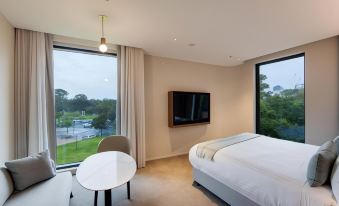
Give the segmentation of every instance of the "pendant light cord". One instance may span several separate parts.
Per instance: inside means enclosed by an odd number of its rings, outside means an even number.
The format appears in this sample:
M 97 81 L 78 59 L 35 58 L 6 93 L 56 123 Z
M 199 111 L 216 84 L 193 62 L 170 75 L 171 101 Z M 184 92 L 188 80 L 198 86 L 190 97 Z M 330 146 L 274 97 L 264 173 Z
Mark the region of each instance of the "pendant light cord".
M 102 15 L 102 37 L 104 37 L 104 15 Z

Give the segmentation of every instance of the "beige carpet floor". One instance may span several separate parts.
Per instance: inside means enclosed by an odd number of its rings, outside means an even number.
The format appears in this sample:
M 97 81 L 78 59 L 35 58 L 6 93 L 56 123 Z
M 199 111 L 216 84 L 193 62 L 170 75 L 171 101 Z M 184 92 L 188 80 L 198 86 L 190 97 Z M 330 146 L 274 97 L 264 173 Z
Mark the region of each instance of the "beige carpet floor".
M 115 206 L 179 206 L 193 206 L 226 205 L 227 204 L 204 188 L 200 186 L 192 185 L 192 168 L 189 162 L 187 155 L 169 158 L 147 162 L 147 167 L 138 170 L 136 176 L 131 181 L 131 200 L 127 200 L 127 192 L 126 185 L 116 188 L 112 190 L 112 204 Z M 88 206 L 93 205 L 94 199 L 94 192 L 85 189 L 81 187 L 73 175 L 73 192 L 74 196 L 71 200 L 70 206 Z M 98 206 L 104 206 L 104 196 L 103 192 L 99 192 L 98 201 Z

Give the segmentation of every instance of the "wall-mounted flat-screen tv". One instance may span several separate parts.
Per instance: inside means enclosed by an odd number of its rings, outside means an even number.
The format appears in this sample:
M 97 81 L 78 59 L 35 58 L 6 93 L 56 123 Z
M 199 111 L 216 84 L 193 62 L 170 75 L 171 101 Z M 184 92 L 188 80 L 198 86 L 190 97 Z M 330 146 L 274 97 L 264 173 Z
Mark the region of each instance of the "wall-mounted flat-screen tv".
M 196 92 L 171 91 L 170 91 L 168 95 L 169 116 L 168 117 L 169 127 L 174 127 L 191 125 L 196 124 L 206 124 L 210 123 L 210 93 Z

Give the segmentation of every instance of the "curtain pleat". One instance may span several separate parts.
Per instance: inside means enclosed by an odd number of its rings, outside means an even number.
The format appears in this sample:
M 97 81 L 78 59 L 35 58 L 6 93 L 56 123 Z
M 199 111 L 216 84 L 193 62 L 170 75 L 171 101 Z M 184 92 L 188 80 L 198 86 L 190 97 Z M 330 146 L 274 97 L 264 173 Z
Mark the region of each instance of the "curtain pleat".
M 142 49 L 121 46 L 118 50 L 118 90 L 117 113 L 117 132 L 124 136 L 129 137 L 131 149 L 131 154 L 137 161 L 138 168 L 145 167 L 145 116 L 144 93 L 144 54 Z
M 52 159 L 55 159 L 56 141 L 55 137 L 54 108 L 54 93 L 53 78 L 52 39 L 51 35 L 22 29 L 16 29 L 15 34 L 15 102 L 15 133 L 16 157 L 21 158 L 41 151 L 49 148 Z
M 45 34 L 46 59 L 46 98 L 47 102 L 46 103 L 47 116 L 48 122 L 47 120 L 48 142 L 48 146 L 52 160 L 56 160 L 56 148 L 57 144 L 56 133 L 55 110 L 55 106 L 54 85 L 54 70 L 53 49 L 53 36 L 49 34 Z

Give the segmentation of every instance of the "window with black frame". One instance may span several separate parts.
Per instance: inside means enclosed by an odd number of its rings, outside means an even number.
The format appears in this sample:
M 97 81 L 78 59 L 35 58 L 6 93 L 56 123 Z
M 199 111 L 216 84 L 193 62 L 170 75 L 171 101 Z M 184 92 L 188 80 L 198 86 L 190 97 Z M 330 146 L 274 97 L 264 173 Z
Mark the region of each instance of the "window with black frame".
M 304 143 L 305 141 L 305 98 L 304 69 L 305 65 L 304 61 L 305 57 L 304 53 L 278 59 L 257 64 L 256 67 L 256 129 L 257 133 L 281 139 Z
M 66 167 L 73 163 L 77 163 L 83 160 L 87 157 L 97 152 L 97 147 L 102 138 L 116 134 L 116 110 L 117 88 L 117 58 L 115 54 L 101 53 L 95 51 L 64 47 L 54 46 L 53 56 L 54 58 L 54 76 L 55 98 L 56 133 L 57 143 L 57 157 L 56 161 L 60 168 Z

